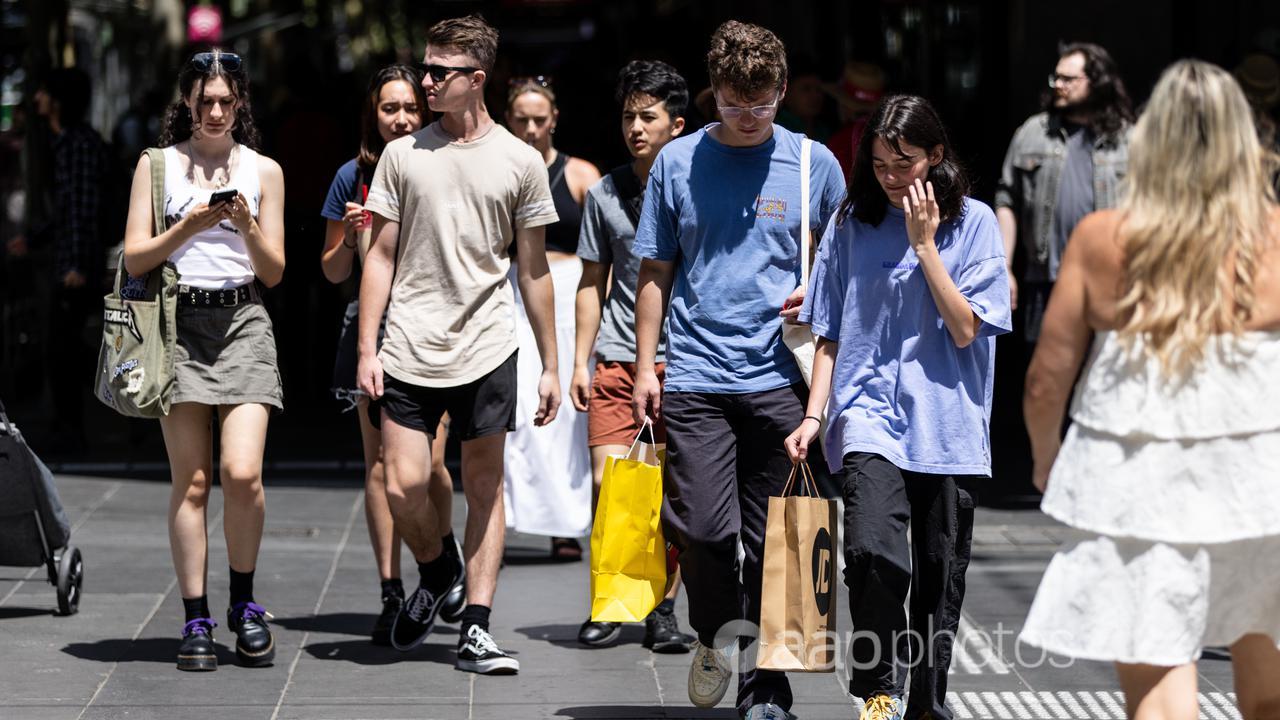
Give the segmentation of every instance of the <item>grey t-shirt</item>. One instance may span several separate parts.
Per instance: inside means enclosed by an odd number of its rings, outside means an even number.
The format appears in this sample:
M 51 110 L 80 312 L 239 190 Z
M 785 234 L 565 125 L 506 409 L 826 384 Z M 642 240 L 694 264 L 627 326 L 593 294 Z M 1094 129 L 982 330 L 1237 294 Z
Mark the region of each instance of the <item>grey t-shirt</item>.
M 1094 145 L 1093 135 L 1085 127 L 1067 125 L 1068 137 L 1066 144 L 1066 157 L 1060 180 L 1054 215 L 1049 261 L 1049 275 L 1051 280 L 1056 280 L 1062 256 L 1071 233 L 1082 218 L 1095 210 L 1093 149 Z
M 602 313 L 602 323 L 595 349 L 597 360 L 634 363 L 636 358 L 635 315 L 635 296 L 641 259 L 632 252 L 635 236 L 635 227 L 611 175 L 606 175 L 601 181 L 591 187 L 586 194 L 577 255 L 583 259 L 611 267 L 612 279 Z M 666 329 L 664 324 L 659 341 L 656 362 L 665 362 Z

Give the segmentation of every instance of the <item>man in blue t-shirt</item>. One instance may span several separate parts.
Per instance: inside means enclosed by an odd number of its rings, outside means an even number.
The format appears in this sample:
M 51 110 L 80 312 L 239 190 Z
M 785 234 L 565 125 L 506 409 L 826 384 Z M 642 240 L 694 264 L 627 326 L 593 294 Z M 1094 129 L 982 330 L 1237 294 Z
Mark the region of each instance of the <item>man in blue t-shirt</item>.
M 799 312 L 802 234 L 820 228 L 835 211 L 844 194 L 842 174 L 835 158 L 823 146 L 813 143 L 810 167 L 810 227 L 801 228 L 801 136 L 771 123 L 786 89 L 786 51 L 778 38 L 765 28 L 732 21 L 722 24 L 712 36 L 707 65 L 722 121 L 664 146 L 651 170 L 633 252 L 644 258 L 639 273 L 636 308 L 637 366 L 633 400 L 637 420 L 663 413 L 668 439 L 663 517 L 667 539 L 680 548 L 680 564 L 689 598 L 690 623 L 699 637 L 689 676 L 689 696 L 694 705 L 711 708 L 722 699 L 732 675 L 724 648 L 734 637 L 732 621 L 759 622 L 762 560 L 768 498 L 781 492 L 791 466 L 782 441 L 803 417 L 808 392 L 792 354 L 782 341 L 782 322 Z M 751 669 L 741 676 L 736 705 L 749 720 L 790 718 L 791 691 L 785 673 Z M 665 395 L 655 372 L 655 351 L 668 307 Z M 745 552 L 740 583 L 737 556 L 739 535 Z

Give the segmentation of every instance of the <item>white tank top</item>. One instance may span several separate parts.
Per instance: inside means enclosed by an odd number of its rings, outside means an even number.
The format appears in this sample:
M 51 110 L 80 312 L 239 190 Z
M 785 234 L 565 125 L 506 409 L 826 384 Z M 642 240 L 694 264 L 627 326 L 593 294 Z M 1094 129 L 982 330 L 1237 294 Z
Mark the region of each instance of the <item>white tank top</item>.
M 229 220 L 223 220 L 216 226 L 196 234 L 175 251 L 169 258 L 176 267 L 181 283 L 204 289 L 225 289 L 253 282 L 255 275 L 245 241 Z M 180 156 L 175 146 L 165 147 L 165 216 L 170 226 L 189 214 L 197 204 L 207 203 L 214 190 L 193 186 L 185 171 L 188 161 Z M 257 152 L 246 146 L 238 144 L 238 159 L 235 174 L 225 188 L 238 190 L 248 201 L 251 214 L 256 218 L 259 210 L 260 188 Z

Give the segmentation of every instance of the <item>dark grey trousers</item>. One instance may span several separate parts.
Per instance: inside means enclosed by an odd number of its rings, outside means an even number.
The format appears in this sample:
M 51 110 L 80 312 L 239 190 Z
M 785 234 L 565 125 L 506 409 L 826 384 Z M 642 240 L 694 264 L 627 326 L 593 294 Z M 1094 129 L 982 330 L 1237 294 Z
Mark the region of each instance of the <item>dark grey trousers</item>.
M 780 495 L 792 467 L 782 442 L 803 418 L 808 389 L 800 384 L 761 393 L 733 394 L 671 392 L 664 394 L 662 412 L 668 432 L 663 520 L 667 540 L 680 549 L 679 560 L 690 609 L 690 624 L 704 645 L 714 646 L 716 635 L 737 619 L 759 624 L 764 536 L 769 495 Z M 793 701 L 790 686 L 785 673 L 754 669 L 754 657 L 749 657 L 739 678 L 737 704 L 741 713 L 757 703 L 773 703 L 789 710 Z M 736 546 L 740 535 L 745 552 L 740 581 Z
M 851 694 L 864 698 L 881 693 L 902 697 L 909 669 L 911 682 L 906 719 L 952 720 L 953 715 L 945 703 L 948 673 L 965 590 L 965 574 L 970 558 L 975 501 L 967 489 L 973 478 L 918 473 L 901 470 L 879 455 L 868 453 L 848 453 L 843 464 L 845 575 L 854 634 L 848 653 Z M 909 619 L 903 609 L 910 589 Z

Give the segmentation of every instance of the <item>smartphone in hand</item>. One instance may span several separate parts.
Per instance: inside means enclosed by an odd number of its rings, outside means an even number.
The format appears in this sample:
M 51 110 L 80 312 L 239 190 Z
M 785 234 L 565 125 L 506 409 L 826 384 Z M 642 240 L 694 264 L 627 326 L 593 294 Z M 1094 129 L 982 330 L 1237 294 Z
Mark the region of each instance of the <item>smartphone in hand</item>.
M 212 207 L 218 204 L 230 202 L 237 196 L 237 191 L 234 189 L 227 189 L 225 190 L 217 191 L 211 194 L 208 204 L 208 206 Z

